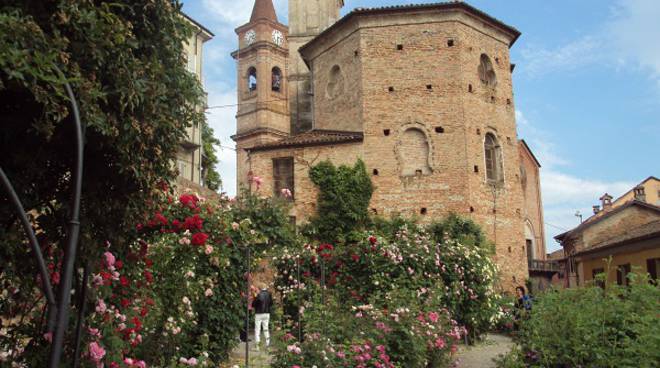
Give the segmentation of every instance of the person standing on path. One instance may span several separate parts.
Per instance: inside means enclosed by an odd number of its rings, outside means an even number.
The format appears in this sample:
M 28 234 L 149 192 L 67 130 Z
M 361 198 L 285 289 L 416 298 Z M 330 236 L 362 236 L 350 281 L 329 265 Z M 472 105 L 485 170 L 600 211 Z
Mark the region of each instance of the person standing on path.
M 269 323 L 271 309 L 273 301 L 271 293 L 267 289 L 266 284 L 260 282 L 259 287 L 260 290 L 253 300 L 252 305 L 255 312 L 255 341 L 256 349 L 259 349 L 261 330 L 263 329 L 267 348 L 270 344 Z

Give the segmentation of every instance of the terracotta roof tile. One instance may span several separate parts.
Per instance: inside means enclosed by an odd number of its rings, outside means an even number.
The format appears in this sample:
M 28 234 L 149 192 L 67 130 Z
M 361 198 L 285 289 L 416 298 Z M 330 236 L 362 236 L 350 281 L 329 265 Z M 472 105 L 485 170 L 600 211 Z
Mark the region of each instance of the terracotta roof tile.
M 283 148 L 312 146 L 321 145 L 338 144 L 355 142 L 359 142 L 363 140 L 363 133 L 359 132 L 333 131 L 325 130 L 313 130 L 296 135 L 284 138 L 278 141 L 258 145 L 250 149 L 251 151 L 268 150 Z
M 634 241 L 646 239 L 652 237 L 660 237 L 660 219 L 652 222 L 645 224 L 627 231 L 623 234 L 608 239 L 602 242 L 596 244 L 578 253 L 579 254 L 589 253 L 593 251 L 602 249 L 608 247 L 612 247 L 629 243 Z

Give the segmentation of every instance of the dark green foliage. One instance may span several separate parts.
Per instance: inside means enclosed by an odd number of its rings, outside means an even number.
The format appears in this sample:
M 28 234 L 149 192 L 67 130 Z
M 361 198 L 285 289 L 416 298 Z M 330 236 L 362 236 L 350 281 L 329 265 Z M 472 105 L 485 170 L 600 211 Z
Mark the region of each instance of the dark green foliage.
M 55 245 L 63 238 L 70 197 L 69 182 L 74 150 L 73 119 L 63 85 L 65 78 L 70 82 L 79 103 L 85 131 L 85 159 L 83 189 L 81 248 L 84 256 L 93 255 L 104 240 L 120 243 L 135 225 L 125 221 L 133 215 L 142 213 L 159 183 L 172 180 L 176 175 L 172 164 L 187 124 L 204 122 L 204 114 L 198 107 L 203 103 L 203 92 L 197 78 L 185 70 L 183 43 L 193 34 L 190 26 L 180 15 L 178 1 L 125 0 L 112 2 L 94 1 L 31 1 L 9 0 L 0 6 L 0 163 L 15 187 L 27 210 L 36 210 L 40 215 L 37 221 L 45 236 Z M 4 193 L 0 193 L 0 243 L 17 247 L 12 234 L 22 234 Z
M 632 275 L 633 281 L 628 288 L 609 284 L 604 290 L 595 286 L 557 291 L 547 293 L 536 299 L 530 317 L 522 323 L 519 340 L 521 348 L 501 360 L 499 367 L 520 367 L 524 363 L 531 367 L 657 367 L 660 360 L 660 320 L 657 315 L 660 310 L 660 288 L 648 283 L 646 279 L 637 275 Z
M 453 239 L 465 245 L 484 246 L 488 244 L 487 240 L 478 224 L 468 218 L 461 217 L 455 214 L 450 214 L 448 217 L 439 222 L 435 222 L 428 227 L 429 232 L 437 242 L 444 244 L 446 239 Z
M 352 168 L 344 165 L 337 168 L 329 161 L 322 162 L 310 169 L 310 177 L 312 181 L 319 189 L 317 209 L 317 216 L 310 221 L 316 239 L 326 242 L 343 242 L 352 231 L 363 228 L 369 221 L 368 207 L 373 191 L 373 186 L 364 164 L 360 159 Z
M 216 154 L 215 149 L 216 146 L 220 147 L 220 141 L 216 138 L 215 138 L 213 129 L 205 122 L 202 126 L 202 142 L 203 146 L 202 159 L 202 166 L 204 181 L 204 185 L 210 189 L 216 191 L 221 187 L 222 183 L 220 175 L 214 166 L 220 162 Z

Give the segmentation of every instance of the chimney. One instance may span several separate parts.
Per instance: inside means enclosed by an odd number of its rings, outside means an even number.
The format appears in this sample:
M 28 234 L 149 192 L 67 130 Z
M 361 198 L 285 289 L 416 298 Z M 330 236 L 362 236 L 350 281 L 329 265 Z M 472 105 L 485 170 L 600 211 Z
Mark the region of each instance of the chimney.
M 607 193 L 606 193 L 601 197 L 598 199 L 601 200 L 602 206 L 603 211 L 607 211 L 610 209 L 611 209 L 612 204 L 611 200 L 612 202 L 613 197 Z
M 641 202 L 646 202 L 645 189 L 644 187 L 640 185 L 635 188 L 634 189 L 634 199 Z
M 593 207 L 593 211 L 594 215 L 597 215 L 600 211 L 600 206 L 598 205 L 594 205 Z

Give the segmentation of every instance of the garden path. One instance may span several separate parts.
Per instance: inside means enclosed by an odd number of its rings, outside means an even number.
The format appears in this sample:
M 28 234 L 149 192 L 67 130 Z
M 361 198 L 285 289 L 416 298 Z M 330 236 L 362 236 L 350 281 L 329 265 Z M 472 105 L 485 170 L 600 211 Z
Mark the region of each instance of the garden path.
M 495 368 L 496 366 L 492 359 L 496 358 L 499 355 L 508 353 L 514 345 L 512 339 L 506 336 L 497 334 L 488 334 L 482 342 L 474 346 L 461 346 L 458 353 L 459 363 L 456 367 L 463 368 Z
M 249 346 L 249 368 L 263 368 L 270 367 L 270 363 L 272 358 L 265 347 L 263 346 L 258 350 L 256 350 L 254 342 L 254 334 L 250 332 L 249 339 L 250 339 Z M 231 353 L 229 358 L 229 362 L 220 366 L 223 368 L 232 368 L 234 367 L 245 368 L 245 343 L 241 342 Z

